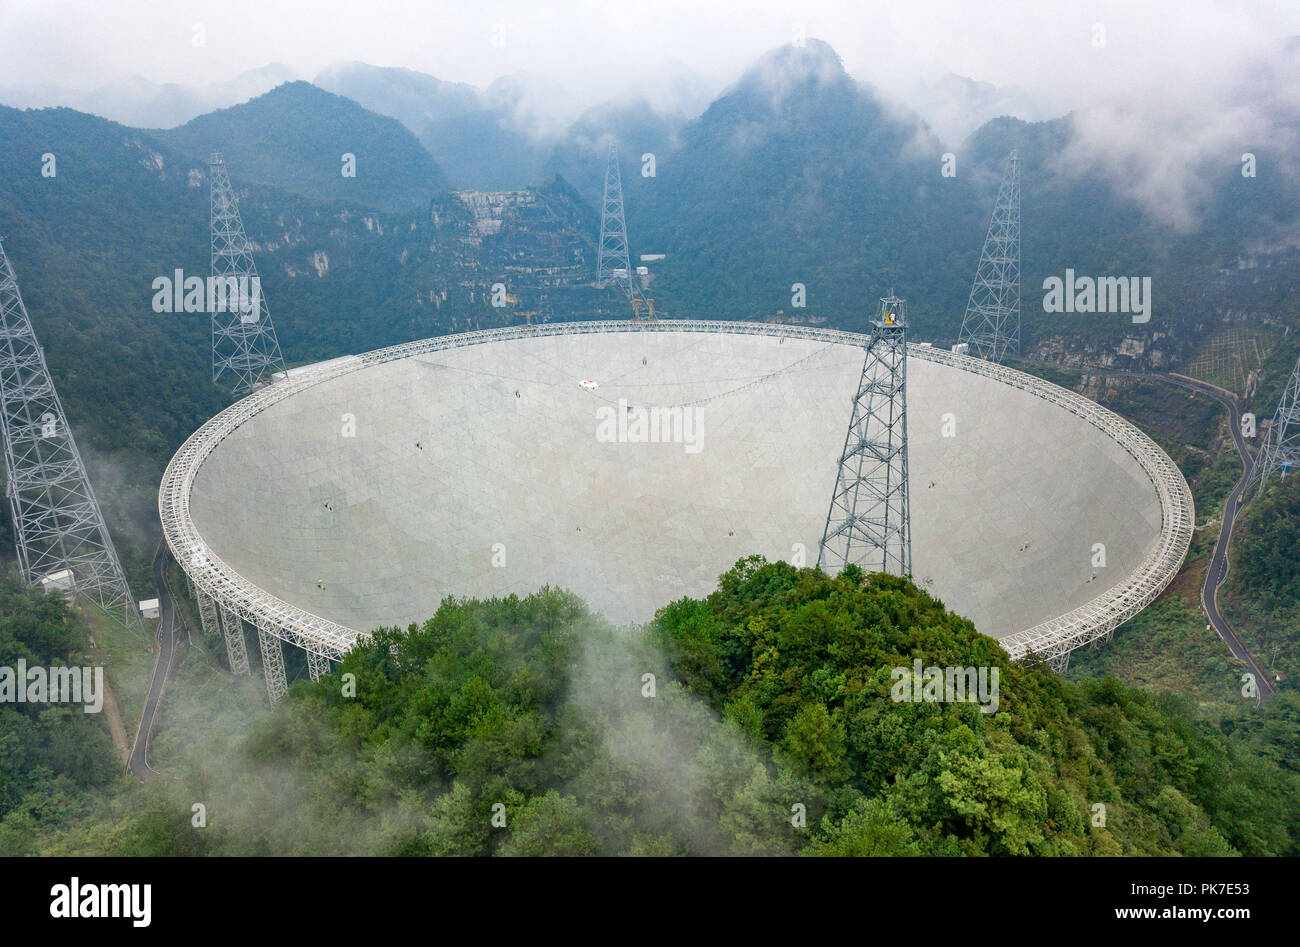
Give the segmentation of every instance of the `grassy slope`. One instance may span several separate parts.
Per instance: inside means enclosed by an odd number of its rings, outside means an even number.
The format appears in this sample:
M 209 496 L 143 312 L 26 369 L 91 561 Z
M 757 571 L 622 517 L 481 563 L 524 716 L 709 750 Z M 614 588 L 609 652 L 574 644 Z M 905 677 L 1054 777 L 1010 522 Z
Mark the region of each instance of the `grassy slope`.
M 1068 677 L 1080 680 L 1113 676 L 1131 686 L 1177 693 L 1192 698 L 1203 713 L 1217 717 L 1240 708 L 1240 666 L 1207 623 L 1199 604 L 1199 591 L 1218 532 L 1217 525 L 1196 531 L 1184 567 L 1157 603 L 1117 629 L 1111 641 L 1097 647 L 1074 652 Z M 1215 401 L 1160 382 L 1139 381 L 1087 392 L 1105 406 L 1126 418 L 1155 440 L 1178 465 L 1192 489 L 1199 525 L 1219 519 L 1223 500 L 1241 473 L 1241 462 L 1225 429 L 1223 408 Z M 1081 386 L 1081 374 L 1054 366 L 1026 363 L 1017 367 L 1074 390 Z

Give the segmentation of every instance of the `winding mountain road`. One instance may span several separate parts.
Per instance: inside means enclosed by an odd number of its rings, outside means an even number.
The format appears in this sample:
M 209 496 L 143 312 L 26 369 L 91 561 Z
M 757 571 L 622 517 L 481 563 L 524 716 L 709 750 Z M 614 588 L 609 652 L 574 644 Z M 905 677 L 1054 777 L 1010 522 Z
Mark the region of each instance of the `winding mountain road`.
M 1271 679 L 1221 613 L 1218 603 L 1218 592 L 1230 571 L 1229 547 L 1242 496 L 1250 479 L 1255 460 L 1248 451 L 1240 428 L 1241 408 L 1238 398 L 1226 390 L 1182 376 L 1114 371 L 1105 374 L 1161 381 L 1206 395 L 1223 405 L 1229 414 L 1229 425 L 1243 468 L 1243 474 L 1231 490 L 1224 504 L 1219 535 L 1200 591 L 1200 602 L 1212 627 L 1229 648 L 1233 655 L 1246 664 L 1256 681 L 1259 701 L 1267 701 L 1275 698 L 1276 690 Z
M 140 721 L 126 766 L 126 771 L 146 780 L 162 776 L 147 763 L 147 753 L 156 715 L 161 703 L 166 681 L 174 664 L 178 651 L 175 604 L 167 585 L 165 574 L 166 557 L 164 553 L 164 545 L 160 542 L 153 561 L 153 570 L 156 577 L 160 607 L 160 619 L 157 631 L 154 669 L 142 708 Z

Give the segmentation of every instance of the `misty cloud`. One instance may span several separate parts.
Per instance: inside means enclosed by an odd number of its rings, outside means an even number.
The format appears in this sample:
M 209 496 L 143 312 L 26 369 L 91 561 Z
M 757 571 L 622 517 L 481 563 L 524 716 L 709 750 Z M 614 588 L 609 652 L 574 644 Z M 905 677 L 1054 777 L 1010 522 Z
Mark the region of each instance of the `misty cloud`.
M 1105 174 L 1119 192 L 1136 201 L 1147 214 L 1181 231 L 1194 230 L 1216 195 L 1216 188 L 1226 176 L 1240 173 L 1243 154 L 1266 153 L 1275 161 L 1266 173 L 1295 175 L 1300 123 L 1300 47 L 1279 42 L 1275 48 L 1253 59 L 1236 63 L 1234 70 L 1169 98 L 1136 97 L 1131 103 L 1101 105 L 1072 114 L 1070 146 L 1056 169 L 1067 175 L 1098 171 Z
M 71 0 L 53 18 L 45 2 L 19 0 L 0 9 L 0 102 L 19 105 L 66 104 L 125 121 L 165 126 L 293 75 L 311 76 L 359 61 L 402 67 L 479 90 L 480 101 L 506 113 L 506 128 L 548 143 L 585 111 L 605 103 L 644 100 L 652 110 L 683 119 L 694 116 L 765 54 L 788 43 L 829 42 L 853 79 L 873 85 L 887 101 L 920 115 L 948 148 L 955 148 L 978 124 L 1003 114 L 1034 122 L 1071 113 L 1072 153 L 1056 170 L 1065 176 L 1101 172 L 1154 218 L 1182 231 L 1193 227 L 1213 197 L 1214 176 L 1251 147 L 1294 152 L 1300 103 L 1300 62 L 1293 36 L 1300 32 L 1297 10 L 1246 8 L 1213 0 L 1160 0 L 1138 6 L 1107 1 L 1073 9 L 1021 0 L 977 3 L 950 0 L 908 5 L 780 2 L 697 4 L 676 0 L 620 7 L 617 18 L 599 1 L 522 7 L 498 2 L 394 3 L 363 17 L 345 0 L 274 4 L 235 0 L 217 15 L 198 0 L 182 0 L 163 15 L 150 0 L 126 0 L 109 8 L 92 0 Z M 808 80 L 797 71 L 764 73 L 775 107 L 785 101 L 782 84 Z M 832 58 L 776 56 L 826 70 L 818 79 L 834 81 Z

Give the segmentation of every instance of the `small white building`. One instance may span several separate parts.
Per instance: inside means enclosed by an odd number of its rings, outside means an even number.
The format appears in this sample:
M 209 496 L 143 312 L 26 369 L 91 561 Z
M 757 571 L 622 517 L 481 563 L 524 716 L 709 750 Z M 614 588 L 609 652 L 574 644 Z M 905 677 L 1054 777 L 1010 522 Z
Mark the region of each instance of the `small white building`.
M 158 598 L 143 600 L 138 603 L 139 610 L 143 618 L 156 619 L 160 617 L 160 603 Z
M 952 346 L 952 353 L 965 356 L 969 354 L 969 343 L 962 342 Z
M 68 596 L 75 590 L 75 578 L 73 572 L 67 569 L 49 574 L 42 578 L 40 582 L 43 592 L 60 592 Z

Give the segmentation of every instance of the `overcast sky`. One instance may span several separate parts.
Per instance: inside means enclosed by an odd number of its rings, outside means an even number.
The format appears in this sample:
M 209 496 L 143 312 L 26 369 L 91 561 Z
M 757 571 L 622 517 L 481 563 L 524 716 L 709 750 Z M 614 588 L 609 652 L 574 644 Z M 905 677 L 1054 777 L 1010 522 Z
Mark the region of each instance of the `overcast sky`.
M 948 72 L 1024 89 L 1040 112 L 1055 115 L 1079 106 L 1150 96 L 1191 99 L 1229 81 L 1245 61 L 1300 32 L 1300 1 L 1237 3 L 1203 0 L 1121 0 L 1117 2 L 922 0 L 882 3 L 858 0 L 738 3 L 727 0 L 534 0 L 530 2 L 385 0 L 0 0 L 0 85 L 48 84 L 85 90 L 132 73 L 160 83 L 208 84 L 272 62 L 283 62 L 308 79 L 332 61 L 351 60 L 405 67 L 483 86 L 500 75 L 528 70 L 554 77 L 591 101 L 605 100 L 630 84 L 653 90 L 654 76 L 666 58 L 677 58 L 714 86 L 725 85 L 763 51 L 789 41 L 797 28 L 827 41 L 840 53 L 850 73 L 895 93 Z M 203 24 L 206 46 L 194 46 L 195 24 Z M 1094 45 L 1094 25 L 1103 26 L 1105 46 Z

